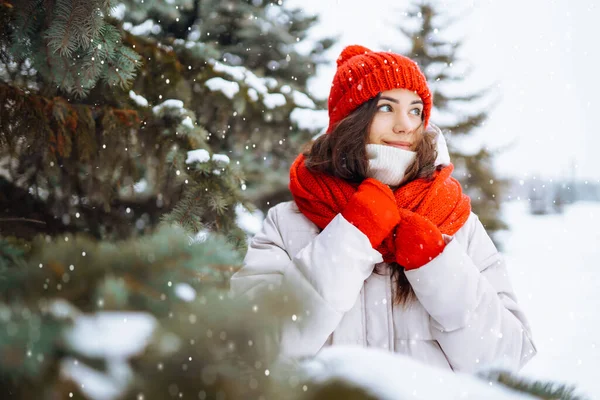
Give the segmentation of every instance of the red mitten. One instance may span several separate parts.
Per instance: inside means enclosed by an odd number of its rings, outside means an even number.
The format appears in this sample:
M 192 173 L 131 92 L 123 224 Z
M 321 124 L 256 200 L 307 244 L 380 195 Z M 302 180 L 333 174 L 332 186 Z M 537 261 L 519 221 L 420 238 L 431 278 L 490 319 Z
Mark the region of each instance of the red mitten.
M 389 235 L 400 220 L 398 208 L 392 191 L 388 186 L 373 178 L 366 178 L 359 186 L 357 191 L 351 198 L 342 212 L 343 217 L 354 225 L 369 238 L 373 248 L 377 248 L 381 244 L 385 237 Z
M 445 249 L 445 242 L 441 233 L 437 226 L 427 219 L 416 213 L 402 209 L 400 213 L 400 221 L 396 229 L 396 235 L 395 239 L 396 249 L 396 262 L 409 270 L 420 268 L 439 255 Z

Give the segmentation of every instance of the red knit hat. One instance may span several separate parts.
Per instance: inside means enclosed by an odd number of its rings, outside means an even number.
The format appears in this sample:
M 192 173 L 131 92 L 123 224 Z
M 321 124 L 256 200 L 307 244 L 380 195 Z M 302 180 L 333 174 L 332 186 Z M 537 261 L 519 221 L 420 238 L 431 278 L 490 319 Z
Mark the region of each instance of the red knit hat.
M 423 102 L 423 115 L 424 127 L 427 127 L 432 105 L 432 95 L 427 85 L 426 78 L 415 62 L 404 56 L 389 52 L 374 52 L 360 45 L 353 45 L 345 48 L 337 60 L 337 69 L 332 85 L 328 102 L 329 120 L 329 126 L 327 132 L 331 132 L 335 125 L 362 104 L 384 91 L 400 88 L 411 90 L 417 93 Z

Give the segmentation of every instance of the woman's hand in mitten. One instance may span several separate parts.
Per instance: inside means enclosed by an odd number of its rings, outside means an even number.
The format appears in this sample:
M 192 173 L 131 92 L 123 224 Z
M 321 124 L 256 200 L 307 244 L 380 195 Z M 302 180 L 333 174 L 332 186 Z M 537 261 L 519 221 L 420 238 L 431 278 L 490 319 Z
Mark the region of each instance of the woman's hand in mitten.
M 420 268 L 439 255 L 445 249 L 445 241 L 438 227 L 430 221 L 419 214 L 404 209 L 400 209 L 400 221 L 396 229 L 396 235 L 395 239 L 396 249 L 396 262 L 409 270 Z
M 400 219 L 398 208 L 392 191 L 388 186 L 373 178 L 367 178 L 359 185 L 358 189 L 351 198 L 342 212 L 343 217 L 354 225 L 368 237 L 373 248 L 377 248 L 381 244 L 385 237 L 389 235 L 398 223 Z

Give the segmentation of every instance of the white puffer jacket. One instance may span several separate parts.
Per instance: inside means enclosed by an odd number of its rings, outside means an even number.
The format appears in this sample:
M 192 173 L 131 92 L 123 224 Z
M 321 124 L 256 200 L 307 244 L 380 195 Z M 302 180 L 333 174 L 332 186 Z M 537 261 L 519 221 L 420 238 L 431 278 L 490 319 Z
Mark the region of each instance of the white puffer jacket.
M 491 365 L 519 369 L 536 353 L 527 319 L 517 303 L 504 262 L 476 215 L 472 213 L 466 223 L 453 237 L 446 237 L 447 245 L 440 255 L 419 269 L 405 272 L 418 299 L 405 308 L 393 304 L 392 282 L 387 264 L 383 263 L 381 254 L 372 248 L 367 237 L 339 213 L 322 232 L 301 213 L 294 202 L 285 202 L 270 209 L 261 231 L 251 240 L 243 267 L 231 278 L 231 291 L 235 296 L 248 295 L 252 305 L 260 301 L 261 296 L 277 290 L 284 300 L 300 301 L 301 308 L 281 320 L 278 340 L 280 358 L 311 356 L 327 345 L 347 344 L 381 348 L 411 356 L 426 363 L 458 371 L 472 372 L 482 367 Z M 380 263 L 383 274 L 373 274 L 375 265 Z

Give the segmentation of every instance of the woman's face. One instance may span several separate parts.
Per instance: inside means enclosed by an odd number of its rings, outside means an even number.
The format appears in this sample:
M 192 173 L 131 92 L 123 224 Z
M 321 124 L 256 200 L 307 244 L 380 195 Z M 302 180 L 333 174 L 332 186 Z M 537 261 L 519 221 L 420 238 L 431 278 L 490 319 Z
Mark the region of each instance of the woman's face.
M 377 104 L 377 108 L 369 129 L 368 144 L 378 144 L 392 146 L 409 150 L 414 150 L 418 141 L 419 137 L 422 133 L 422 121 L 423 103 L 419 96 L 415 93 L 406 89 L 395 89 L 382 92 Z

